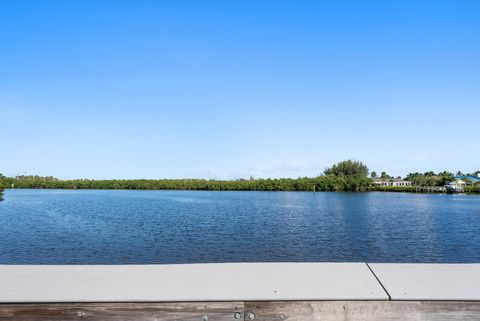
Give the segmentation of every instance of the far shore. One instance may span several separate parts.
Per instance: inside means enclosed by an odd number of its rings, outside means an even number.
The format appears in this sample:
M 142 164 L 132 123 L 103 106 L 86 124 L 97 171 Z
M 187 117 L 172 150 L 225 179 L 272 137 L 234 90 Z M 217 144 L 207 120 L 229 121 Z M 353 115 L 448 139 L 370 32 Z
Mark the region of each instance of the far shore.
M 356 191 L 346 190 L 310 190 L 266 189 L 210 189 L 206 188 L 202 189 L 198 188 L 195 189 L 191 188 L 178 189 L 180 188 L 109 188 L 104 188 L 84 187 L 80 188 L 76 187 L 42 187 L 20 186 L 6 187 L 5 190 L 13 190 L 17 189 L 24 190 L 28 189 L 37 190 L 62 190 L 69 191 L 92 190 L 119 191 L 206 191 L 229 192 L 290 192 L 319 193 L 335 192 L 340 193 L 402 193 L 425 194 L 451 194 L 444 191 L 435 191 L 434 188 L 413 186 L 405 187 L 390 186 L 384 187 L 374 186 Z M 480 194 L 480 190 L 474 187 L 470 188 L 466 187 L 463 194 Z M 2 192 L 0 189 L 0 201 L 2 198 Z
M 27 188 L 50 189 L 100 189 L 123 190 L 194 190 L 217 191 L 289 191 L 332 192 L 396 192 L 419 193 L 444 193 L 449 190 L 444 186 L 454 186 L 450 191 L 470 193 L 480 193 L 480 171 L 465 175 L 459 171 L 456 175 L 447 171 L 436 173 L 432 171 L 421 173 L 411 173 L 404 177 L 393 177 L 384 172 L 379 175 L 374 171 L 370 172 L 368 167 L 362 162 L 352 159 L 339 162 L 324 170 L 322 175 L 314 177 L 282 178 L 256 178 L 227 180 L 205 179 L 110 179 L 106 180 L 84 179 L 63 180 L 50 176 L 24 175 L 13 177 L 6 177 L 0 174 L 0 188 Z

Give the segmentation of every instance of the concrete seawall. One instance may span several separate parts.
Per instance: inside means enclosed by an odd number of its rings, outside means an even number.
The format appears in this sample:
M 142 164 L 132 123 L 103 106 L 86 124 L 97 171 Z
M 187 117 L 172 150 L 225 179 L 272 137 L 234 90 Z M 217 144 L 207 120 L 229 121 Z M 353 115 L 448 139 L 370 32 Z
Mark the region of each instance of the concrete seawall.
M 81 311 L 92 314 L 92 320 L 113 320 L 113 316 L 124 313 L 126 319 L 135 320 L 135 315 L 142 315 L 141 320 L 160 320 L 173 318 L 168 311 L 176 311 L 179 320 L 202 320 L 199 315 L 210 320 L 230 320 L 238 318 L 247 319 L 266 320 L 288 318 L 292 320 L 317 320 L 320 315 L 322 320 L 407 320 L 409 315 L 417 315 L 411 320 L 447 320 L 438 316 L 449 316 L 449 320 L 480 320 L 480 264 L 404 264 L 330 263 L 227 263 L 221 264 L 150 265 L 0 265 L 0 320 L 12 320 L 22 314 L 24 320 L 30 320 L 29 316 L 40 315 L 46 311 L 57 311 L 56 316 L 68 314 L 73 320 Z M 105 309 L 113 313 L 111 318 L 105 317 Z

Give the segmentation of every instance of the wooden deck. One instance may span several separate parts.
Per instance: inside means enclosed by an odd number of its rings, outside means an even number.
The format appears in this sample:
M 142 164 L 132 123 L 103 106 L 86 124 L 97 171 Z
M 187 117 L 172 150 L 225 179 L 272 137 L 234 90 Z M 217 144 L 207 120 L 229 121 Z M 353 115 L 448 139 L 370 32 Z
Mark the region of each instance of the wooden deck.
M 394 321 L 399 320 L 428 321 L 480 321 L 480 264 L 381 264 L 347 263 L 243 263 L 236 264 L 153 265 L 137 266 L 0 266 L 0 321 L 55 320 L 129 320 L 156 321 L 171 320 L 214 321 L 227 320 L 294 321 Z
M 433 321 L 451 321 L 455 320 L 470 321 L 480 321 L 480 302 L 399 301 L 271 301 L 269 302 L 233 302 L 145 303 L 96 303 L 56 304 L 0 304 L 0 321 L 65 321 L 76 320 L 109 321 L 117 320 L 126 321 L 164 321 L 168 320 L 183 321 L 232 321 L 239 320 L 280 321 L 284 320 L 297 321 Z

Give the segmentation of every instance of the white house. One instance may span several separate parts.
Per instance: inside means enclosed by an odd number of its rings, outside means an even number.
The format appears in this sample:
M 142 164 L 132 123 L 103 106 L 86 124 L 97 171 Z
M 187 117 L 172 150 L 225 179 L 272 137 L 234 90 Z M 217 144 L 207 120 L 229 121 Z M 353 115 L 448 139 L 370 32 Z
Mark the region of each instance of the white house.
M 377 179 L 373 179 L 374 185 L 377 186 L 411 186 L 412 184 L 412 182 L 401 179 L 387 179 L 375 178 Z

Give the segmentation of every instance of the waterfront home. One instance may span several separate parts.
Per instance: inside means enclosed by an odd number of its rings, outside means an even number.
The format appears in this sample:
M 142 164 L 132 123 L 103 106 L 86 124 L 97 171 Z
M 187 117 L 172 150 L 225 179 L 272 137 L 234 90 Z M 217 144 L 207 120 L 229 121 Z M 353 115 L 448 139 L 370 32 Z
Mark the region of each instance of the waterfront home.
M 462 180 L 454 180 L 456 181 L 448 182 L 445 186 L 446 192 L 449 193 L 460 193 L 464 192 L 464 190 L 465 182 Z
M 454 177 L 455 180 L 446 184 L 445 187 L 447 192 L 450 193 L 462 193 L 464 190 L 465 186 L 471 186 L 476 184 L 480 184 L 480 177 L 478 177 L 470 175 L 459 175 Z
M 468 175 L 458 175 L 460 176 L 455 176 L 454 178 L 456 182 L 456 183 L 465 185 L 469 186 L 470 185 L 480 184 L 480 177 L 476 176 Z
M 412 182 L 406 180 L 400 179 L 388 179 L 376 178 L 378 179 L 374 179 L 373 182 L 375 186 L 411 186 L 412 184 Z

